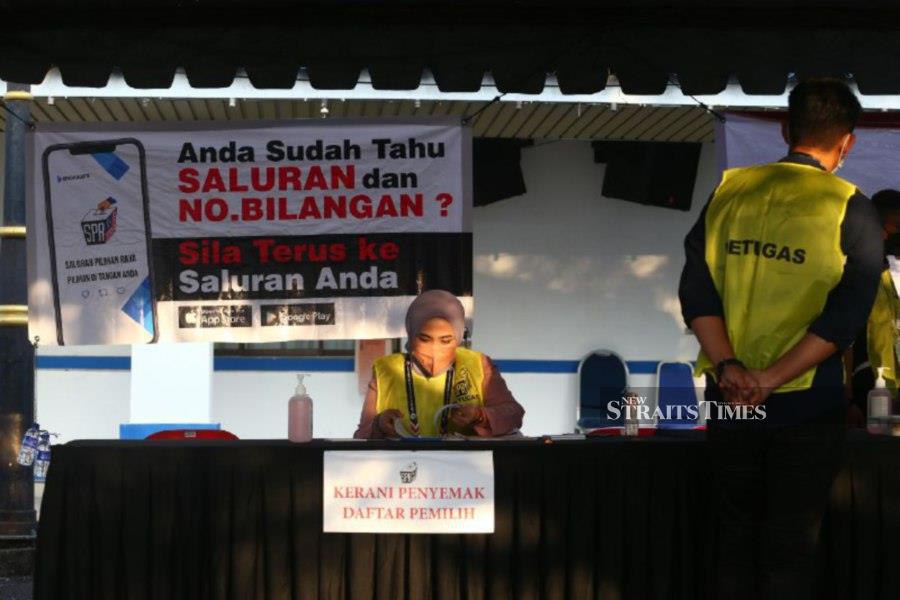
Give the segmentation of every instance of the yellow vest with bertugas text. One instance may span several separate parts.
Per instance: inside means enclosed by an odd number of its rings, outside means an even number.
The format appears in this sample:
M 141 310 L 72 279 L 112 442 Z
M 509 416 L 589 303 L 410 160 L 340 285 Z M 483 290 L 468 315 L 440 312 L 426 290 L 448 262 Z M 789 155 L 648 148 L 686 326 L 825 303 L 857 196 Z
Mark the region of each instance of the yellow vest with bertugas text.
M 793 163 L 775 163 L 726 171 L 708 206 L 705 221 L 706 242 L 705 255 L 713 281 L 722 301 L 727 332 L 736 356 L 750 369 L 766 369 L 796 344 L 823 310 L 829 293 L 840 281 L 846 260 L 840 245 L 841 227 L 849 200 L 857 190 L 854 185 L 819 168 Z M 810 389 L 816 371 L 815 366 L 778 389 L 776 393 Z M 697 374 L 714 370 L 710 361 L 701 350 L 697 365 Z
M 403 353 L 396 353 L 375 360 L 374 369 L 377 385 L 376 409 L 378 414 L 388 409 L 398 409 L 403 415 L 403 424 L 407 431 L 412 431 L 410 422 L 405 381 L 405 358 Z M 483 389 L 484 373 L 481 353 L 461 347 L 456 349 L 454 375 L 451 392 L 450 403 L 471 403 L 484 406 Z M 439 431 L 434 422 L 434 416 L 443 405 L 447 373 L 428 378 L 418 374 L 413 368 L 413 381 L 420 436 L 439 436 Z M 453 425 L 448 425 L 449 432 L 456 431 Z

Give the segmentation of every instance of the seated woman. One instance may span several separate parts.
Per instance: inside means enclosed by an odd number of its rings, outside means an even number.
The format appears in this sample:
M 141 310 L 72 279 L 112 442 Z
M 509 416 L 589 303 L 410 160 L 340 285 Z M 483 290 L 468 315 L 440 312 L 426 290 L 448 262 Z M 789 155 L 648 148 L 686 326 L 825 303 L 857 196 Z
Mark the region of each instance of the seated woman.
M 408 353 L 397 353 L 377 359 L 373 369 L 374 373 L 364 402 L 360 422 L 353 437 L 374 439 L 398 436 L 396 421 L 400 421 L 403 428 L 412 435 L 433 436 L 456 432 L 466 435 L 493 436 L 514 432 L 521 426 L 524 409 L 516 402 L 497 369 L 486 355 L 461 347 L 464 328 L 464 308 L 455 296 L 443 290 L 431 290 L 421 294 L 411 303 L 406 316 L 407 342 Z M 436 424 L 435 415 L 446 405 L 459 405 L 444 411 Z

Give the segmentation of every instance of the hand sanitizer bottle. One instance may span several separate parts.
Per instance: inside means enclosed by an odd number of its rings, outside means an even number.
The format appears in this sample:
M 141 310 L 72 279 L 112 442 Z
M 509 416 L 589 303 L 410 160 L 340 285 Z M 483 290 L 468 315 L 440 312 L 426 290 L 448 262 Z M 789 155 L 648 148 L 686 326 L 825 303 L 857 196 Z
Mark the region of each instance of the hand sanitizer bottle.
M 867 428 L 870 433 L 879 434 L 884 434 L 889 432 L 888 420 L 890 415 L 892 399 L 891 392 L 887 389 L 886 382 L 883 376 L 885 367 L 878 367 L 878 376 L 873 389 L 869 391 L 867 399 L 868 409 Z
M 309 396 L 303 381 L 306 375 L 302 374 L 298 374 L 298 384 L 295 390 L 294 396 L 289 400 L 288 419 L 288 437 L 291 442 L 308 442 L 312 440 L 313 432 L 313 411 L 312 400 Z

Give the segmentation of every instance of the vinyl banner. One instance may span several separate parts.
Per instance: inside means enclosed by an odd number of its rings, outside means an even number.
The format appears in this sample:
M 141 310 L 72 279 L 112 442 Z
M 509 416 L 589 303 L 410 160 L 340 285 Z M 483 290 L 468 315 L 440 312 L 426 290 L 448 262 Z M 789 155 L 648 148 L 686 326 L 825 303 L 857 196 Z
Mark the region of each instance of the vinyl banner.
M 493 533 L 495 525 L 494 468 L 492 451 L 326 451 L 323 460 L 323 532 L 456 534 Z
M 719 170 L 775 162 L 787 154 L 787 145 L 782 136 L 781 127 L 782 113 L 756 115 L 737 113 L 727 113 L 725 123 L 717 123 L 716 142 Z M 900 128 L 888 126 L 872 126 L 864 123 L 856 128 L 857 141 L 837 175 L 855 184 L 864 194 L 871 195 L 883 189 L 900 189 L 900 174 L 895 166 L 896 157 L 900 151 Z
M 442 288 L 460 296 L 470 315 L 472 310 L 471 137 L 457 120 L 312 120 L 244 123 L 183 123 L 111 128 L 105 124 L 40 127 L 32 134 L 30 158 L 29 286 L 30 334 L 61 345 L 145 343 L 159 341 L 263 342 L 296 339 L 356 339 L 402 337 L 405 311 L 412 298 L 425 289 Z

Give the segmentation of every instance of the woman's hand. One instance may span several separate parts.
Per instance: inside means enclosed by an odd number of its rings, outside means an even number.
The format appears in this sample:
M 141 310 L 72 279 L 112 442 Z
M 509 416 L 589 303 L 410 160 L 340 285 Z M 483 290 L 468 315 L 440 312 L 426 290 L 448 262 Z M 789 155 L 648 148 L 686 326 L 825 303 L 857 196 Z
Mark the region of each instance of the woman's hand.
M 453 407 L 450 411 L 450 422 L 459 429 L 463 429 L 483 421 L 484 417 L 484 413 L 482 408 L 474 404 L 461 404 L 463 405 Z
M 397 433 L 395 427 L 395 422 L 398 420 L 402 420 L 403 416 L 401 412 L 397 409 L 387 409 L 376 416 L 376 426 L 383 436 L 388 437 L 396 437 Z

